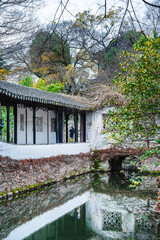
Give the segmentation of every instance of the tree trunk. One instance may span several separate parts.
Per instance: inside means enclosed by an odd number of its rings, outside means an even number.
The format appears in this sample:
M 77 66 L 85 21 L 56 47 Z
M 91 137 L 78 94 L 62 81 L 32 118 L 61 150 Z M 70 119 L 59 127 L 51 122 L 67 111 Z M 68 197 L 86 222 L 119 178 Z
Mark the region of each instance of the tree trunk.
M 146 139 L 147 145 L 148 150 L 150 147 L 150 141 L 148 137 L 148 135 Z

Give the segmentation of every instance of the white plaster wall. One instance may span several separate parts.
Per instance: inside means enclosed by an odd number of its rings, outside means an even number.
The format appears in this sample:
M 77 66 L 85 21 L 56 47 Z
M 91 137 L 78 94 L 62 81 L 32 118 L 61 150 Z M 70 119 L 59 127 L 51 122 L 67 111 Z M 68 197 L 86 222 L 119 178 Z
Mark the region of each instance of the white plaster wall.
M 95 112 L 87 114 L 86 117 L 86 130 L 87 142 L 90 142 L 91 144 L 91 148 L 94 149 L 101 149 L 110 147 L 110 146 L 113 142 L 113 141 L 109 139 L 109 137 L 107 133 L 105 135 L 103 132 L 103 114 L 107 114 L 109 111 L 110 110 L 114 109 L 112 108 L 106 108 L 108 107 L 104 108 Z
M 100 110 L 96 111 L 92 113 L 87 114 L 86 119 L 86 128 L 87 142 L 90 142 L 92 150 L 93 149 L 104 149 L 108 148 L 112 145 L 116 144 L 116 140 L 113 139 L 110 132 L 107 132 L 103 133 L 103 115 L 106 115 L 111 111 L 115 109 L 114 107 L 110 107 L 110 108 L 107 107 Z M 144 142 L 138 141 L 133 142 L 128 139 L 127 142 L 122 145 L 124 148 L 128 147 L 132 147 L 132 148 L 140 146 L 138 147 L 140 147 L 144 146 Z M 155 146 L 155 141 L 154 141 L 150 143 L 152 147 L 152 144 L 154 144 Z M 118 133 L 116 133 L 116 134 L 118 138 Z M 132 127 L 132 126 L 133 125 L 129 126 Z
M 104 134 L 103 133 L 103 114 L 107 114 L 109 110 L 111 110 L 114 108 L 104 108 L 102 109 L 92 113 L 87 113 L 86 116 L 86 141 L 88 144 L 89 142 L 92 149 L 101 149 L 109 147 L 114 142 L 109 139 L 108 133 Z M 55 118 L 55 112 L 53 111 L 48 111 L 48 115 L 49 129 L 47 126 L 47 111 L 40 110 L 36 110 L 36 117 L 43 117 L 43 132 L 40 132 L 36 131 L 36 144 L 55 144 L 56 142 L 56 132 L 51 132 L 51 118 Z M 33 112 L 31 109 L 27 108 L 27 144 L 33 144 Z M 25 109 L 21 108 L 22 109 L 18 109 L 18 144 L 26 144 L 26 128 L 24 132 L 19 132 L 20 126 L 20 113 L 24 113 L 25 116 Z M 49 135 L 49 140 L 48 142 L 47 131 Z M 26 120 L 26 115 L 24 118 L 25 122 Z
M 47 144 L 47 111 L 45 111 L 40 109 L 36 111 L 36 117 L 42 117 L 43 119 L 43 131 L 41 132 L 37 131 L 37 128 L 36 131 L 36 144 Z
M 55 118 L 55 112 L 51 111 L 48 111 L 49 123 L 49 132 L 47 128 L 47 111 L 39 110 L 37 110 L 36 113 L 36 117 L 43 117 L 43 132 L 37 132 L 36 130 L 36 144 L 47 144 L 47 130 L 48 132 L 49 134 L 49 143 L 52 144 L 56 143 L 56 132 L 51 132 L 51 118 Z M 17 143 L 20 144 L 26 144 L 26 109 L 24 108 L 18 108 L 17 115 Z M 29 108 L 27 108 L 27 144 L 33 144 L 33 111 Z M 24 127 L 25 127 L 24 131 L 20 131 L 20 114 L 24 114 Z
M 17 107 L 17 143 L 20 144 L 26 144 L 26 119 L 25 108 L 23 108 Z M 23 114 L 24 116 L 24 131 L 20 130 L 20 115 Z
M 60 144 L 40 145 L 22 145 L 12 144 L 1 142 L 0 143 L 0 155 L 5 157 L 7 156 L 17 160 L 30 159 L 36 159 L 40 158 L 47 157 L 62 155 L 68 155 L 75 154 L 86 153 L 90 152 L 90 144 L 88 143 L 76 143 Z
M 51 132 L 51 118 L 56 118 L 55 113 L 54 111 L 50 111 L 48 112 L 49 116 L 49 143 L 52 144 L 56 143 L 56 132 Z

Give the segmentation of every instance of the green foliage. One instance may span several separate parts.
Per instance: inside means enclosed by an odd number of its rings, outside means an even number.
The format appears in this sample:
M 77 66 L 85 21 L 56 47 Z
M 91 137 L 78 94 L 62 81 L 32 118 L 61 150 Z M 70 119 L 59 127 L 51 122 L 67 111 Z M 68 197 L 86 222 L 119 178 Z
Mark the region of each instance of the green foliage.
M 35 82 L 33 85 L 33 79 L 32 81 L 31 77 L 27 77 L 24 79 L 19 81 L 19 84 L 23 86 L 29 87 L 33 87 L 37 89 L 44 90 L 42 91 L 47 91 L 55 93 L 59 93 L 63 91 L 64 87 L 64 85 L 60 83 L 54 83 L 56 84 L 50 83 L 52 84 L 47 84 L 46 80 L 43 78 L 39 78 L 39 79 L 36 84 Z
M 160 156 L 160 148 L 154 148 L 156 149 L 152 149 L 145 152 L 146 153 L 141 156 L 141 160 L 143 160 L 147 158 L 148 157 L 153 156 L 151 155 L 156 155 Z
M 47 85 L 46 81 L 44 80 L 46 79 L 41 78 L 37 81 L 38 82 L 34 84 L 34 88 L 35 88 L 42 90 L 47 91 L 54 93 L 61 93 L 64 88 L 63 84 L 59 83 L 55 83 L 55 84 L 52 83 Z
M 7 141 L 7 108 L 5 106 L 1 106 L 1 108 L 2 120 L 4 124 L 4 128 L 2 130 L 2 139 L 3 141 Z M 14 124 L 14 120 L 13 107 L 10 107 L 10 142 L 13 142 L 13 138 Z
M 33 81 L 30 76 L 27 77 L 19 81 L 19 84 L 23 86 L 29 87 L 33 87 Z
M 157 119 L 160 115 L 160 109 L 159 111 L 160 101 L 160 84 L 159 80 L 160 72 L 160 37 L 148 37 L 147 39 L 142 35 L 140 39 L 134 46 L 135 53 L 128 52 L 124 52 L 121 57 L 123 61 L 123 64 L 121 64 L 121 71 L 115 78 L 115 84 L 118 88 L 121 93 L 126 99 L 122 107 L 115 107 L 115 110 L 109 112 L 109 116 L 106 122 L 108 126 L 107 129 L 111 129 L 110 130 L 111 137 L 119 143 L 130 141 L 140 141 L 147 142 L 148 148 L 150 139 L 156 140 L 156 135 L 160 128 L 157 123 Z
M 41 78 L 37 81 L 38 82 L 34 84 L 34 88 L 40 89 L 41 90 L 45 90 L 46 88 L 46 81 L 42 78 Z
M 106 53 L 104 59 L 106 64 L 107 63 L 109 62 L 110 64 L 114 64 L 115 62 L 116 57 L 119 52 L 119 50 L 117 48 L 113 47 L 111 47 L 109 51 L 109 52 Z
M 64 88 L 64 86 L 60 83 L 56 83 L 54 84 L 50 84 L 46 86 L 46 91 L 47 91 L 55 93 L 61 93 Z
M 160 139 L 157 139 L 156 141 L 159 145 L 160 143 Z
M 130 185 L 127 187 L 132 188 L 136 188 L 141 184 L 141 180 L 139 176 L 134 179 L 130 179 Z
M 91 168 L 93 168 L 95 170 L 99 170 L 100 166 L 100 163 L 97 157 L 93 157 L 95 156 L 93 154 L 91 161 Z
M 147 179 L 147 177 L 145 176 L 141 176 L 137 175 L 139 176 L 134 176 L 129 180 L 130 182 L 130 186 L 129 184 L 128 188 L 135 188 L 135 189 L 140 185 L 142 184 L 142 181 Z
M 117 22 L 119 18 L 119 14 L 121 10 L 121 8 L 116 8 L 118 9 L 111 9 L 107 12 L 105 18 L 103 12 L 102 14 L 94 15 L 96 14 L 91 14 L 90 10 L 87 10 L 83 12 L 78 12 L 80 13 L 76 14 L 76 21 L 74 25 L 74 27 L 79 27 L 82 29 L 90 29 L 96 26 L 103 26 L 106 31 L 109 30 L 110 26 L 112 25 L 112 26 Z
M 58 70 L 58 66 L 66 66 L 70 64 L 71 62 L 70 48 L 69 45 L 65 39 L 60 36 L 56 33 L 50 34 L 49 32 L 45 31 L 40 31 L 35 37 L 32 43 L 30 51 L 32 67 L 33 67 L 35 73 L 38 77 L 42 77 L 54 74 L 59 71 Z
M 2 130 L 2 139 L 5 140 L 6 140 L 7 132 L 7 111 L 6 107 L 2 106 L 1 107 L 2 120 L 4 124 L 4 126 Z
M 124 50 L 130 50 L 135 43 L 140 39 L 140 33 L 135 31 L 126 31 L 128 32 L 124 32 L 119 38 L 114 38 L 109 44 L 107 48 L 107 51 L 104 57 L 104 61 L 107 68 L 107 66 L 113 67 L 113 65 L 117 65 L 117 69 L 118 68 L 119 60 L 120 53 L 121 55 Z
M 133 45 L 134 44 L 139 40 L 141 33 L 140 32 L 132 31 L 126 31 L 128 32 L 124 32 L 123 35 L 123 36 L 129 43 Z

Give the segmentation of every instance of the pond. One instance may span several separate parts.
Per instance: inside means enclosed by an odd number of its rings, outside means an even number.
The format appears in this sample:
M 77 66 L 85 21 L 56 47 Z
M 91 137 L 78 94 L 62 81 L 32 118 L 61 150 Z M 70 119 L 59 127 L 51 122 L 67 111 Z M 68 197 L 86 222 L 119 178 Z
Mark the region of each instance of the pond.
M 157 217 L 153 212 L 157 197 L 157 193 L 154 183 L 152 187 L 150 183 L 154 182 L 154 178 L 149 177 L 148 181 L 135 190 L 128 187 L 130 183 L 129 181 L 130 175 L 126 174 L 89 174 L 62 183 L 58 183 L 34 193 L 25 194 L 14 200 L 2 203 L 0 207 L 0 239 L 11 240 L 72 240 L 99 240 L 104 239 L 108 240 L 115 239 L 138 240 L 157 239 L 157 230 L 159 221 Z

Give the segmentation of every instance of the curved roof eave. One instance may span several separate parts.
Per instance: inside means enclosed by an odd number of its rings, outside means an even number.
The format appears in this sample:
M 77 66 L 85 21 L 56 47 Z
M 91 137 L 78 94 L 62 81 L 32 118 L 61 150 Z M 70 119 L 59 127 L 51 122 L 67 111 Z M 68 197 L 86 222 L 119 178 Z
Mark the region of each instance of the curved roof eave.
M 60 106 L 64 107 L 69 108 L 86 111 L 89 111 L 92 107 L 91 105 L 82 103 L 75 100 L 64 94 L 57 93 L 53 93 L 33 88 L 22 86 L 17 84 L 4 81 L 0 80 L 0 94 L 10 97 L 13 99 L 18 99 L 18 100 L 34 102 L 51 105 Z

